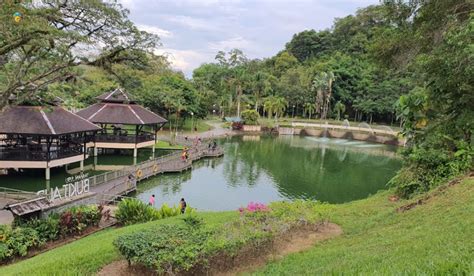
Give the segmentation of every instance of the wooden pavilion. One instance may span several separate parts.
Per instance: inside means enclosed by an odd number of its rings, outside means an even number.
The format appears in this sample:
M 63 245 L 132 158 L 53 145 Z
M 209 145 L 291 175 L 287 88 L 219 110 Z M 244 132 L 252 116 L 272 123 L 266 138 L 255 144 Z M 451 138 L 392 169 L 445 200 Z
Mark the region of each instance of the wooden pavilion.
M 134 149 L 133 157 L 137 157 L 137 149 L 151 146 L 154 154 L 156 141 L 156 131 L 160 128 L 167 122 L 167 120 L 138 104 L 131 98 L 129 94 L 119 88 L 110 92 L 104 93 L 96 98 L 100 101 L 76 113 L 76 114 L 87 120 L 100 126 L 101 130 L 96 137 L 94 148 L 94 155 L 97 156 L 97 148 Z
M 0 169 L 40 168 L 44 168 L 46 172 L 46 179 L 50 180 L 50 168 L 66 165 L 71 163 L 80 162 L 81 170 L 83 169 L 83 161 L 87 158 L 86 148 L 86 144 L 94 141 L 95 135 L 100 128 L 79 116 L 60 107 L 54 106 L 12 106 L 6 108 L 0 115 Z

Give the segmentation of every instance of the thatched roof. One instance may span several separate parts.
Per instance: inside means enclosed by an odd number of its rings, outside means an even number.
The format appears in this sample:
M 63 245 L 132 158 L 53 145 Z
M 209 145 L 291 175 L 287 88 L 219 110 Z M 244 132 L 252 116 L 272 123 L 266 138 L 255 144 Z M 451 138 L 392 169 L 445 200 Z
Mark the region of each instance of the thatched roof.
M 133 103 L 135 102 L 129 94 L 122 89 L 118 88 L 114 90 L 113 91 L 107 92 L 95 98 L 102 102 L 117 103 Z
M 94 104 L 76 113 L 76 114 L 89 121 L 95 123 L 136 125 L 159 124 L 163 124 L 167 122 L 167 120 L 139 105 L 135 104 L 107 103 L 102 102 L 100 103 Z
M 27 134 L 50 135 L 60 135 L 65 134 L 100 130 L 100 128 L 79 116 L 76 115 L 60 107 L 54 106 L 48 106 L 44 107 L 36 106 L 12 106 L 7 108 L 2 112 L 0 114 L 0 134 Z

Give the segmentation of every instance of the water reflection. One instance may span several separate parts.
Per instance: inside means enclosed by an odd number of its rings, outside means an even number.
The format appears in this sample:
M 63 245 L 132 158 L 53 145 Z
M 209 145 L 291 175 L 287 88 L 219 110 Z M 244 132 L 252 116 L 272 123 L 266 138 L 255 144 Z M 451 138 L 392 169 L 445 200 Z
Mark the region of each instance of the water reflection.
M 146 181 L 139 186 L 138 197 L 145 200 L 153 193 L 157 196 L 158 202 L 172 204 L 177 203 L 182 196 L 193 206 L 207 210 L 225 210 L 234 209 L 251 201 L 266 202 L 289 199 L 315 199 L 335 203 L 345 202 L 366 197 L 385 187 L 386 183 L 400 167 L 400 161 L 394 157 L 395 148 L 382 145 L 338 139 L 324 139 L 288 136 L 274 138 L 268 137 L 251 138 L 247 137 L 234 137 L 221 141 L 225 154 L 224 158 L 202 160 L 193 164 L 193 170 L 186 173 L 160 176 Z

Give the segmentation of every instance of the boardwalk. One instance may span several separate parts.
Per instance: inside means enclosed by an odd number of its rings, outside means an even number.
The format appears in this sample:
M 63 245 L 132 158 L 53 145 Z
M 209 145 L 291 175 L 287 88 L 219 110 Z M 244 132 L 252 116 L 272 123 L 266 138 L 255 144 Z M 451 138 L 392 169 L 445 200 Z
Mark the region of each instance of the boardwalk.
M 126 167 L 120 170 L 108 172 L 100 175 L 96 175 L 85 179 L 89 184 L 89 192 L 85 194 L 71 198 L 66 198 L 63 193 L 62 198 L 50 202 L 45 196 L 41 196 L 11 204 L 7 207 L 16 215 L 23 215 L 39 211 L 45 211 L 58 208 L 62 206 L 69 205 L 77 201 L 91 203 L 104 204 L 114 200 L 117 196 L 124 195 L 136 190 L 137 182 L 162 173 L 173 172 L 180 172 L 190 169 L 194 161 L 207 157 L 218 157 L 223 155 L 223 150 L 218 147 L 214 149 L 210 148 L 206 145 L 200 144 L 189 148 L 189 160 L 183 161 L 181 157 L 181 151 L 177 151 L 165 156 L 146 161 L 136 165 Z

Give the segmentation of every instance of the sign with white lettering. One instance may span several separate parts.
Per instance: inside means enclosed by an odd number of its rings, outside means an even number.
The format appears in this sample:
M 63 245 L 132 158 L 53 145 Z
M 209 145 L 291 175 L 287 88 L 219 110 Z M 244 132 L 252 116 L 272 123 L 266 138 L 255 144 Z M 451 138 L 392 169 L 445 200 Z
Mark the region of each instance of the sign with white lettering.
M 66 184 L 61 187 L 56 187 L 49 189 L 51 190 L 46 189 L 38 191 L 36 195 L 43 195 L 47 197 L 50 202 L 57 200 L 65 199 L 70 198 L 84 194 L 89 193 L 90 189 L 90 182 L 88 178 L 88 174 L 80 174 L 82 175 L 73 176 L 66 178 Z

